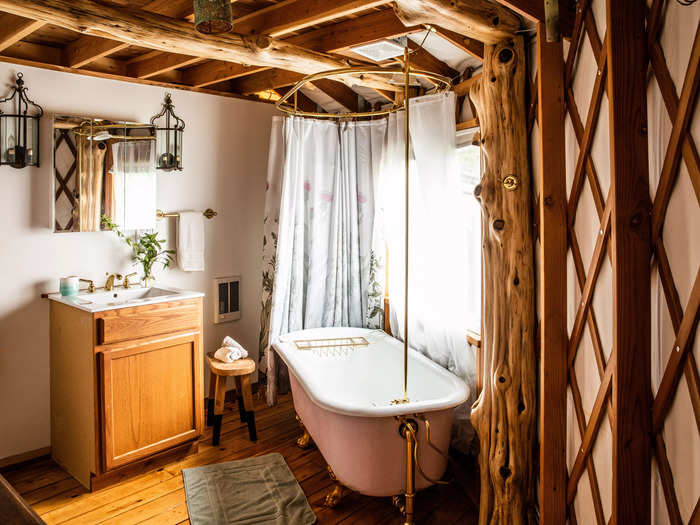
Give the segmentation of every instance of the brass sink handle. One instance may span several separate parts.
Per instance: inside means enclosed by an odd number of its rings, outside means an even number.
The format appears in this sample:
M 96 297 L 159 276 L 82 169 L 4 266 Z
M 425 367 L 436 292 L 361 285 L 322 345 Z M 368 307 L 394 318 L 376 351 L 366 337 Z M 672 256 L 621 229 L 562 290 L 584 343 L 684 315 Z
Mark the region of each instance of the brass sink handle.
M 118 274 L 109 274 L 110 273 L 106 274 L 108 275 L 104 288 L 107 291 L 112 291 L 114 288 L 114 283 L 115 279 L 120 280 L 122 279 L 122 275 L 117 273 Z
M 80 278 L 79 281 L 82 282 L 88 283 L 88 287 L 87 289 L 88 293 L 93 293 L 95 292 L 95 288 L 94 283 L 92 280 Z
M 129 280 L 129 278 L 137 275 L 137 272 L 132 272 L 124 277 L 123 281 L 123 285 L 124 289 L 128 289 L 129 288 L 131 284 Z

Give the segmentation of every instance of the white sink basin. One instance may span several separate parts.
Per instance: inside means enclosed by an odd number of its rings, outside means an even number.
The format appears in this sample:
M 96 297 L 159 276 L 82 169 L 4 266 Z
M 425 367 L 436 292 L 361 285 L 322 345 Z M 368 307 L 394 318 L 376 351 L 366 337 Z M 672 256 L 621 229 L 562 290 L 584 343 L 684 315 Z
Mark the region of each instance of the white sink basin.
M 203 293 L 158 287 L 145 288 L 141 287 L 134 287 L 127 289 L 118 287 L 111 291 L 99 290 L 93 293 L 83 291 L 76 296 L 64 297 L 59 294 L 50 294 L 49 299 L 90 312 L 96 312 L 121 308 L 199 297 L 203 296 Z

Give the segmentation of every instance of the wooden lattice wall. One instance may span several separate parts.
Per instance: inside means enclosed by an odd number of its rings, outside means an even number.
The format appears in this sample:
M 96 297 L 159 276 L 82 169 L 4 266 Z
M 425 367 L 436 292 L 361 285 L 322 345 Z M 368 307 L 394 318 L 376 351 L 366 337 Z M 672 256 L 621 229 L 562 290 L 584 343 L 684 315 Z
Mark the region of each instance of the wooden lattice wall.
M 685 458 L 691 465 L 671 465 L 667 440 L 696 442 L 700 432 L 700 385 L 694 347 L 700 308 L 700 262 L 691 254 L 700 240 L 697 224 L 686 223 L 696 234 L 679 231 L 679 222 L 663 227 L 674 206 L 689 218 L 697 217 L 700 200 L 700 162 L 691 130 L 700 84 L 700 26 L 697 5 L 685 12 L 695 23 L 692 34 L 673 33 L 679 28 L 665 26 L 669 0 L 653 0 L 648 8 L 642 2 L 611 0 L 579 0 L 571 43 L 546 44 L 541 27 L 537 47 L 537 77 L 533 85 L 530 127 L 537 136 L 539 184 L 538 213 L 541 371 L 540 378 L 540 493 L 541 523 L 664 523 L 700 523 L 700 501 L 697 484 L 674 482 L 674 470 L 698 471 L 696 454 Z M 647 92 L 658 88 L 670 124 L 658 169 L 648 159 L 648 142 L 663 130 L 647 128 Z M 661 351 L 656 373 L 652 370 L 652 335 L 663 329 L 652 322 L 652 293 L 659 281 L 664 300 L 660 302 L 657 322 L 667 316 L 675 336 Z M 691 43 L 684 77 L 671 78 L 660 34 L 666 29 L 668 38 Z M 665 429 L 666 419 L 677 396 L 687 396 L 692 412 Z M 650 487 L 658 481 L 663 493 L 663 508 L 652 509 Z M 670 260 L 665 238 L 690 240 L 683 248 L 677 241 Z M 675 266 L 689 267 L 694 279 L 679 279 Z M 693 191 L 672 200 L 672 194 L 682 182 Z M 691 504 L 679 505 L 679 491 Z M 670 341 L 657 336 L 663 348 Z

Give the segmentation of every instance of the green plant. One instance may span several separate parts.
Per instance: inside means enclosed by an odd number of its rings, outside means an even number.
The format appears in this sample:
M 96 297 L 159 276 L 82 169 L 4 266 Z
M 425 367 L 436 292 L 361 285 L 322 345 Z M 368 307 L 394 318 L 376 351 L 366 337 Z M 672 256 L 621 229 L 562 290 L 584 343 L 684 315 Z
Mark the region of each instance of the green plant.
M 126 236 L 119 229 L 118 225 L 114 223 L 110 217 L 103 215 L 101 221 L 103 226 L 107 229 L 114 231 L 132 250 L 132 259 L 142 265 L 145 280 L 153 278 L 152 273 L 154 264 L 159 263 L 163 265 L 163 268 L 168 268 L 174 260 L 173 256 L 177 251 L 170 249 L 163 249 L 163 245 L 166 241 L 163 239 L 157 239 L 158 233 L 143 233 L 139 235 L 135 233 L 133 239 Z

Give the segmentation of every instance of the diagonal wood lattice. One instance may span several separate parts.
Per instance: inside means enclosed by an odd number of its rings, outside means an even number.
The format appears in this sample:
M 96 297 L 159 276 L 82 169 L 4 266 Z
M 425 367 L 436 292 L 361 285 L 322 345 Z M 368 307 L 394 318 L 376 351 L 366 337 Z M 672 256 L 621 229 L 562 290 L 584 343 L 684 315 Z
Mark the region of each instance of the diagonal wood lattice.
M 611 231 L 612 199 L 604 195 L 591 151 L 606 90 L 607 61 L 606 36 L 600 39 L 590 0 L 582 0 L 578 3 L 571 44 L 565 58 L 565 104 L 579 149 L 567 205 L 568 243 L 580 296 L 568 345 L 568 384 L 581 443 L 569 472 L 566 499 L 570 523 L 592 522 L 590 515 L 579 521 L 574 510 L 574 503 L 583 473 L 587 474 L 595 521 L 599 525 L 614 522 L 614 516 L 606 517 L 592 452 L 598 438 L 601 424 L 607 415 L 613 429 L 614 415 L 611 404 L 612 379 L 615 373 L 615 351 L 613 347 L 607 360 L 592 302 L 603 265 L 612 258 L 609 246 Z M 652 78 L 658 85 L 672 128 L 659 177 L 658 188 L 653 198 L 651 233 L 655 267 L 661 283 L 675 334 L 675 339 L 653 402 L 652 448 L 657 465 L 670 524 L 683 523 L 663 432 L 665 421 L 682 380 L 686 381 L 694 414 L 695 425 L 690 424 L 689 432 L 700 432 L 700 382 L 697 365 L 692 349 L 700 314 L 700 267 L 697 273 L 684 311 L 673 277 L 663 238 L 664 227 L 673 189 L 680 173 L 681 162 L 685 163 L 697 201 L 700 206 L 700 161 L 695 143 L 689 129 L 696 109 L 700 80 L 700 25 L 696 30 L 679 97 L 667 65 L 659 37 L 663 25 L 665 0 L 654 0 L 647 14 L 648 53 Z M 578 353 L 583 350 L 582 339 L 587 326 L 600 381 L 600 385 L 588 418 L 584 410 L 582 396 L 574 364 Z M 583 190 L 587 183 L 601 224 L 590 261 L 584 262 L 575 226 Z M 574 76 L 583 72 L 576 70 L 582 46 L 586 38 L 595 57 L 597 68 L 585 121 L 581 117 L 574 95 Z M 536 118 L 536 91 L 530 102 L 528 129 L 532 129 Z M 700 518 L 700 498 L 695 504 L 689 523 L 696 523 Z
M 680 164 L 684 161 L 699 206 L 700 202 L 700 162 L 697 149 L 689 128 L 695 111 L 700 83 L 700 23 L 696 28 L 689 60 L 679 98 L 666 62 L 660 40 L 664 7 L 664 0 L 654 0 L 647 18 L 648 52 L 653 76 L 659 88 L 672 128 L 664 158 L 652 210 L 652 242 L 657 270 L 675 334 L 675 339 L 653 402 L 652 434 L 653 448 L 670 523 L 675 525 L 683 523 L 675 488 L 673 475 L 662 433 L 665 421 L 684 375 L 694 412 L 695 428 L 688 428 L 689 432 L 700 432 L 700 383 L 697 364 L 692 349 L 700 313 L 700 267 L 696 271 L 696 276 L 684 311 L 672 273 L 663 238 L 665 218 L 668 214 L 672 191 L 680 173 Z M 690 522 L 695 524 L 700 518 L 700 498 L 696 501 Z

